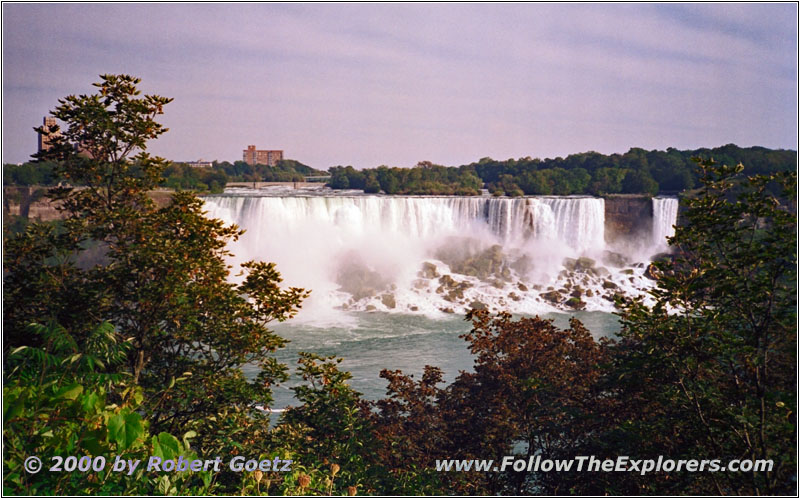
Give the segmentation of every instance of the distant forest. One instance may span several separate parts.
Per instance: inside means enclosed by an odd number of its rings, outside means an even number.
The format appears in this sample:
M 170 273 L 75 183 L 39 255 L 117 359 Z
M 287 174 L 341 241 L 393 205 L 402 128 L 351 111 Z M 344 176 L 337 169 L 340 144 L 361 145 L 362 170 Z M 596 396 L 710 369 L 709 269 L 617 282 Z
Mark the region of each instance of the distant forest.
M 316 170 L 295 160 L 288 159 L 277 162 L 276 166 L 250 165 L 243 161 L 229 162 L 213 162 L 211 167 L 193 167 L 185 163 L 172 162 L 164 170 L 161 186 L 176 189 L 215 193 L 222 192 L 228 182 L 253 182 L 257 181 L 274 182 L 288 182 L 303 181 L 306 175 L 326 175 L 324 171 Z M 57 181 L 56 163 L 31 161 L 20 165 L 3 165 L 3 184 L 25 186 L 35 185 L 48 186 L 55 185 Z
M 449 167 L 421 161 L 415 168 L 390 168 L 385 166 L 362 170 L 339 166 L 328 169 L 332 176 L 328 185 L 334 189 L 361 189 L 373 193 L 424 195 L 477 195 L 484 185 L 494 195 L 520 196 L 525 195 L 562 195 L 585 194 L 600 195 L 621 193 L 642 194 L 675 193 L 699 186 L 698 170 L 692 158 L 712 159 L 719 163 L 731 165 L 744 164 L 746 175 L 765 174 L 781 171 L 795 171 L 797 167 L 797 152 L 790 150 L 773 150 L 761 147 L 743 148 L 730 144 L 717 148 L 680 151 L 671 147 L 664 151 L 633 148 L 626 153 L 606 155 L 595 152 L 589 152 L 543 160 L 529 157 L 501 161 L 485 158 L 473 163 L 456 167 Z
M 572 154 L 565 158 L 543 159 L 526 157 L 501 161 L 485 158 L 467 165 L 448 167 L 424 161 L 411 168 L 381 166 L 376 168 L 357 170 L 351 166 L 337 166 L 329 168 L 331 178 L 327 185 L 334 189 L 361 189 L 368 193 L 419 195 L 479 195 L 482 188 L 486 188 L 493 194 L 499 196 L 592 194 L 597 195 L 622 193 L 643 194 L 675 193 L 699 186 L 698 170 L 691 158 L 712 159 L 723 164 L 745 166 L 744 175 L 767 174 L 779 171 L 797 171 L 797 152 L 790 150 L 773 150 L 761 147 L 743 148 L 730 144 L 713 149 L 679 150 L 670 147 L 665 151 L 634 148 L 623 154 L 606 155 L 595 152 Z M 305 176 L 325 175 L 324 171 L 317 170 L 295 160 L 280 160 L 276 166 L 250 165 L 243 161 L 229 162 L 214 161 L 211 168 L 196 168 L 180 162 L 173 162 L 164 170 L 162 186 L 177 189 L 216 193 L 222 191 L 228 182 L 290 182 L 303 181 Z M 22 165 L 3 165 L 3 185 L 54 185 L 56 164 L 47 162 L 29 162 Z

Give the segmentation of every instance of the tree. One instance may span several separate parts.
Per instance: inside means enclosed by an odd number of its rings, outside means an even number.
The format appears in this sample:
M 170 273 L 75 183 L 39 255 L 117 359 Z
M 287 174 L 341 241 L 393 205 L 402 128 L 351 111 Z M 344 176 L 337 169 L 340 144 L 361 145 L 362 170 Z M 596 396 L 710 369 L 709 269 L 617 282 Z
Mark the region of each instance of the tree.
M 171 99 L 153 95 L 139 96 L 139 79 L 125 75 L 102 75 L 95 95 L 68 96 L 52 114 L 67 126 L 53 141 L 54 147 L 38 157 L 58 161 L 59 175 L 86 188 L 55 188 L 50 195 L 62 202 L 66 218 L 60 231 L 34 224 L 27 232 L 7 242 L 4 304 L 6 312 L 6 348 L 27 344 L 24 326 L 31 321 L 46 323 L 54 319 L 79 336 L 97 321 L 109 321 L 118 336 L 132 340 L 126 364 L 134 382 L 145 388 L 141 409 L 155 431 L 185 429 L 194 421 L 232 411 L 237 418 L 248 419 L 253 404 L 271 405 L 270 386 L 285 376 L 285 368 L 269 355 L 285 341 L 268 330 L 267 323 L 292 317 L 308 293 L 300 288 L 280 289 L 281 278 L 274 265 L 250 261 L 242 266 L 246 275 L 238 286 L 229 282 L 226 245 L 243 231 L 204 216 L 203 201 L 188 192 L 176 192 L 168 206 L 158 208 L 147 194 L 158 183 L 167 162 L 146 152 L 147 142 L 167 131 L 155 119 Z M 248 363 L 259 367 L 259 374 L 252 380 L 245 379 L 240 367 Z M 95 258 L 86 259 L 93 250 Z
M 369 171 L 365 177 L 365 182 L 364 193 L 379 193 L 381 188 L 376 175 L 373 171 Z
M 590 191 L 594 194 L 610 194 L 622 192 L 622 184 L 627 172 L 626 170 L 617 168 L 599 168 L 594 175 L 594 180 L 591 184 Z
M 552 193 L 552 188 L 549 182 L 548 176 L 543 171 L 530 171 L 522 175 L 520 179 L 520 186 L 526 194 L 537 195 L 548 195 Z
M 538 317 L 515 320 L 506 312 L 491 316 L 486 310 L 473 310 L 467 316 L 472 322 L 472 330 L 463 336 L 475 358 L 473 372 L 462 372 L 454 383 L 444 388 L 436 387 L 442 380 L 442 371 L 427 365 L 419 383 L 397 371 L 383 371 L 380 375 L 389 381 L 388 398 L 378 401 L 372 414 L 381 462 L 396 479 L 391 493 L 417 492 L 479 495 L 548 493 L 561 494 L 570 492 L 569 482 L 559 474 L 528 472 L 431 474 L 438 459 L 492 459 L 499 463 L 507 455 L 517 453 L 522 460 L 538 454 L 547 459 L 572 459 L 577 449 L 586 449 L 594 439 L 594 432 L 608 416 L 612 401 L 603 394 L 604 364 L 609 361 L 611 352 L 607 341 L 596 342 L 578 320 L 572 320 L 568 329 L 558 329 L 552 322 Z
M 334 189 L 346 189 L 351 188 L 349 178 L 346 171 L 343 167 L 333 167 L 328 170 L 331 174 L 331 179 L 328 184 L 328 186 Z
M 647 172 L 639 170 L 629 170 L 624 178 L 622 186 L 625 193 L 640 194 L 649 194 L 653 195 L 657 194 L 659 187 L 658 185 Z
M 771 471 L 730 472 L 699 474 L 676 473 L 657 490 L 661 493 L 728 494 L 795 494 L 796 450 L 796 237 L 795 172 L 781 172 L 766 176 L 742 177 L 743 166 L 720 166 L 711 161 L 701 161 L 703 187 L 697 196 L 686 199 L 685 223 L 680 224 L 670 242 L 675 248 L 675 257 L 657 264 L 658 286 L 652 293 L 656 305 L 648 308 L 639 299 L 625 305 L 616 379 L 621 390 L 620 408 L 626 416 L 638 415 L 623 425 L 640 454 L 665 454 L 674 458 L 708 456 L 723 459 L 769 459 L 775 463 Z M 770 187 L 781 193 L 773 196 Z
M 569 171 L 571 194 L 580 194 L 586 192 L 588 186 L 591 180 L 591 175 L 583 168 L 575 168 Z
M 302 486 L 298 476 L 285 480 L 283 494 L 295 494 L 344 495 L 349 488 L 367 493 L 375 493 L 383 474 L 383 468 L 375 456 L 375 442 L 368 413 L 359 393 L 350 388 L 346 382 L 351 377 L 349 373 L 340 371 L 337 366 L 342 359 L 301 352 L 297 371 L 305 383 L 293 389 L 300 406 L 289 408 L 282 416 L 275 440 L 294 454 L 298 464 L 302 466 L 308 482 Z
M 378 445 L 378 460 L 394 479 L 385 485 L 384 493 L 394 495 L 434 495 L 454 490 L 453 486 L 445 488 L 444 484 L 449 477 L 435 471 L 435 459 L 443 457 L 448 443 L 447 426 L 438 403 L 445 392 L 435 385 L 442 383 L 442 371 L 437 367 L 425 366 L 421 379 L 417 383 L 413 378 L 398 371 L 383 370 L 380 375 L 388 381 L 387 398 L 373 403 L 376 410 L 368 412 L 373 422 L 375 439 Z
M 447 421 L 451 455 L 466 458 L 501 460 L 515 449 L 522 449 L 524 460 L 538 453 L 549 459 L 573 458 L 576 449 L 592 438 L 592 423 L 602 419 L 605 401 L 600 395 L 601 365 L 610 358 L 606 341 L 596 342 L 579 321 L 573 319 L 568 329 L 558 329 L 552 322 L 538 317 L 513 320 L 508 312 L 492 317 L 485 311 L 472 311 L 468 316 L 474 324 L 471 332 L 463 336 L 470 344 L 470 350 L 476 357 L 473 373 L 462 373 L 441 398 L 442 419 Z M 559 480 L 542 473 L 475 473 L 474 484 L 483 493 L 511 493 L 519 495 L 544 490 L 552 494 L 566 493 Z

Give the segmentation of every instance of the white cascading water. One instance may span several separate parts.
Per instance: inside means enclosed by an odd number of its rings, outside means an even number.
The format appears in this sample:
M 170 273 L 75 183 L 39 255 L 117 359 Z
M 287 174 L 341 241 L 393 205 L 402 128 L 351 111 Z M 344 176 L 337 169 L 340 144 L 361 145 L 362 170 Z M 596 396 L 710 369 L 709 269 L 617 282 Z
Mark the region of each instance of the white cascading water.
M 677 198 L 669 197 L 656 197 L 652 199 L 653 215 L 653 244 L 658 250 L 663 251 L 668 248 L 667 238 L 674 236 L 675 231 L 674 227 L 677 222 L 678 208 L 679 202 Z
M 251 260 L 275 261 L 286 285 L 310 288 L 312 293 L 299 317 L 319 319 L 329 314 L 340 315 L 339 310 L 380 310 L 432 314 L 464 311 L 477 300 L 495 310 L 509 310 L 520 313 L 541 313 L 562 307 L 539 296 L 554 289 L 564 292 L 564 301 L 574 286 L 597 291 L 583 295 L 581 309 L 606 311 L 613 306 L 602 285 L 604 279 L 615 279 L 615 269 L 604 269 L 602 275 L 577 278 L 564 275 L 563 258 L 589 257 L 600 261 L 604 250 L 604 199 L 589 197 L 529 197 L 512 199 L 481 197 L 420 197 L 353 195 L 266 195 L 258 190 L 205 197 L 208 216 L 236 224 L 247 232 L 230 249 L 235 256 L 232 265 Z M 442 252 L 463 251 L 468 259 L 486 253 L 498 244 L 503 258 L 502 269 L 495 267 L 491 276 L 458 273 L 458 263 L 445 263 Z M 442 288 L 440 276 L 451 276 L 465 288 L 455 297 Z M 643 265 L 632 278 L 629 273 L 617 280 L 620 288 L 644 285 L 640 281 Z M 437 270 L 426 277 L 420 273 L 424 264 Z M 342 272 L 354 274 L 348 285 L 343 284 Z M 525 266 L 511 264 L 525 259 Z M 367 291 L 352 292 L 353 287 Z
M 541 239 L 553 239 L 568 243 L 572 248 L 580 251 L 602 244 L 604 233 L 604 200 L 597 198 L 532 198 L 512 199 L 461 197 L 296 196 L 292 197 L 260 196 L 210 196 L 206 200 L 210 216 L 223 218 L 250 229 L 264 226 L 274 229 L 301 231 L 308 224 L 324 223 L 361 232 L 388 232 L 401 233 L 413 238 L 426 238 L 449 231 L 462 231 L 474 228 L 476 223 L 485 225 L 489 231 L 503 241 L 511 241 L 525 235 Z

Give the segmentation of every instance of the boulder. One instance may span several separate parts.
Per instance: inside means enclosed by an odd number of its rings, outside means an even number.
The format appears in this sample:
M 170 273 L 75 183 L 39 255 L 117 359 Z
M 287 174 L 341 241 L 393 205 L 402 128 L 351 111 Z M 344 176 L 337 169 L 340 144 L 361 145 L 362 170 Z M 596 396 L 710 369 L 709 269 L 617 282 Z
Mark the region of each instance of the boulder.
M 517 286 L 520 291 L 526 292 L 528 291 L 528 287 L 524 285 L 524 284 L 520 282 Z
M 454 314 L 455 312 L 453 308 L 447 307 L 445 308 L 440 308 L 440 312 L 441 311 L 445 313 Z
M 572 297 L 567 300 L 565 304 L 569 307 L 576 310 L 581 310 L 585 308 L 586 307 L 586 303 L 575 297 Z
M 381 295 L 381 302 L 388 308 L 393 309 L 396 307 L 396 303 L 394 295 L 389 293 L 388 293 Z
M 444 275 L 439 278 L 441 285 L 437 289 L 437 293 L 443 295 L 446 300 L 454 302 L 464 298 L 464 291 L 472 286 L 472 284 L 468 282 L 458 282 L 449 275 Z
M 605 280 L 602 285 L 604 289 L 618 289 L 618 285 L 613 282 L 608 280 Z
M 479 310 L 488 310 L 488 309 L 487 305 L 482 302 L 478 300 L 475 300 L 470 303 L 469 307 L 472 309 Z
M 594 268 L 594 273 L 599 277 L 605 277 L 610 275 L 610 271 L 605 267 L 601 267 Z
M 521 299 L 516 293 L 512 292 L 510 293 L 509 294 L 509 298 L 515 301 L 520 301 Z
M 469 245 L 456 250 L 450 248 L 438 251 L 436 255 L 439 259 L 448 264 L 454 273 L 476 277 L 482 280 L 486 280 L 492 276 L 504 279 L 510 279 L 510 270 L 504 266 L 504 256 L 501 245 L 494 245 L 482 251 L 477 251 L 476 245 Z
M 510 267 L 514 270 L 520 275 L 526 275 L 529 271 L 533 269 L 533 261 L 528 255 L 524 255 L 519 258 L 510 264 Z
M 596 263 L 593 259 L 586 257 L 579 257 L 576 262 L 576 269 L 585 271 L 594 268 Z
M 360 262 L 361 258 L 357 253 L 352 253 L 347 255 L 347 259 L 343 265 L 338 269 L 336 281 L 339 285 L 341 290 L 350 294 L 355 301 L 374 296 L 390 288 L 390 281 Z
M 647 267 L 644 273 L 644 276 L 649 279 L 653 280 L 657 280 L 658 278 L 658 270 L 655 264 L 651 262 Z
M 422 265 L 422 269 L 417 274 L 420 278 L 431 279 L 438 278 L 440 275 L 437 270 L 436 266 L 432 263 L 428 262 L 424 262 Z
M 602 257 L 602 261 L 606 264 L 615 267 L 620 268 L 628 265 L 628 261 L 626 257 L 622 254 L 611 251 L 604 251 Z
M 564 297 L 557 291 L 549 291 L 540 295 L 544 299 L 552 303 L 560 303 Z
M 441 285 L 448 288 L 453 288 L 457 286 L 458 282 L 453 279 L 450 275 L 447 274 L 443 275 L 438 279 Z
M 502 263 L 504 258 L 502 250 L 502 246 L 498 245 L 492 245 L 487 252 L 489 257 L 493 263 L 498 264 Z

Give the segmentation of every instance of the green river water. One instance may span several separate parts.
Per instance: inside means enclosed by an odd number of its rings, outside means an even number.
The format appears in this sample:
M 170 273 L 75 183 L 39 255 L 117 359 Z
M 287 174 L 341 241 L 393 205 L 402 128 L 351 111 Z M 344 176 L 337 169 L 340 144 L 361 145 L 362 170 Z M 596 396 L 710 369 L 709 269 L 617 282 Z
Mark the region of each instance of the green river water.
M 460 372 L 472 370 L 473 358 L 467 348 L 467 342 L 458 336 L 470 331 L 470 323 L 458 314 L 446 319 L 432 319 L 425 316 L 378 312 L 355 312 L 347 314 L 334 324 L 312 325 L 290 321 L 274 325 L 275 332 L 289 341 L 289 345 L 275 353 L 275 358 L 291 367 L 292 376 L 289 382 L 274 388 L 275 408 L 282 408 L 294 403 L 292 387 L 300 381 L 294 370 L 297 365 L 298 351 L 312 352 L 326 356 L 334 355 L 343 358 L 340 368 L 351 373 L 350 385 L 367 399 L 376 400 L 386 395 L 386 381 L 378 376 L 382 369 L 401 370 L 408 374 L 420 375 L 425 365 L 437 366 L 443 370 L 446 383 L 452 382 Z M 567 327 L 570 316 L 576 316 L 590 330 L 595 338 L 613 335 L 619 330 L 618 316 L 605 312 L 576 312 L 572 314 L 555 313 L 544 315 L 554 320 L 559 327 Z M 245 366 L 245 374 L 253 375 L 255 368 Z

